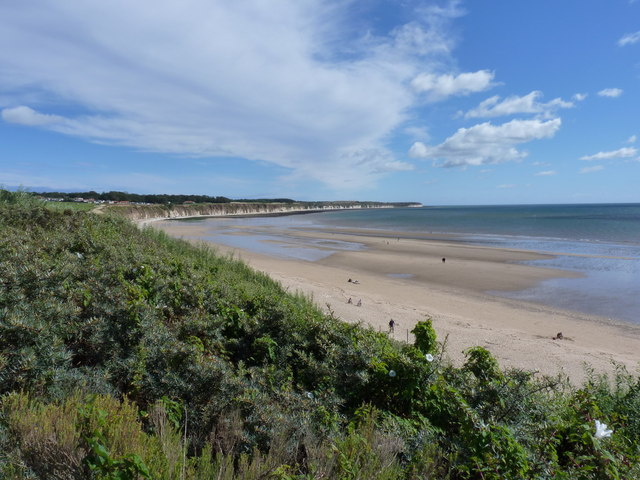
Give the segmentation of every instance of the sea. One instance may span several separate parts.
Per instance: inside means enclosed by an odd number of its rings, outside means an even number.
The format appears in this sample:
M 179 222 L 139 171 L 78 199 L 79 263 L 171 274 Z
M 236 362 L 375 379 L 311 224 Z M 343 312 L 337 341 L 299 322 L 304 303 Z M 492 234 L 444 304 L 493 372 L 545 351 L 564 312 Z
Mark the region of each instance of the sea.
M 571 205 L 438 206 L 434 207 L 342 210 L 277 217 L 234 218 L 231 223 L 245 233 L 251 232 L 251 226 L 260 227 L 260 235 L 224 235 L 212 232 L 210 240 L 278 256 L 292 256 L 309 260 L 318 259 L 313 255 L 328 255 L 334 250 L 353 250 L 363 247 L 349 242 L 335 241 L 318 250 L 316 245 L 289 245 L 285 248 L 286 241 L 264 233 L 270 229 L 344 229 L 368 231 L 375 230 L 386 235 L 408 238 L 429 234 L 452 241 L 485 246 L 526 250 L 554 254 L 549 259 L 521 262 L 528 264 L 578 272 L 579 278 L 557 278 L 544 281 L 532 288 L 514 292 L 487 292 L 495 295 L 529 301 L 615 320 L 640 324 L 640 204 L 579 204 Z M 214 225 L 220 225 L 221 219 L 207 219 Z

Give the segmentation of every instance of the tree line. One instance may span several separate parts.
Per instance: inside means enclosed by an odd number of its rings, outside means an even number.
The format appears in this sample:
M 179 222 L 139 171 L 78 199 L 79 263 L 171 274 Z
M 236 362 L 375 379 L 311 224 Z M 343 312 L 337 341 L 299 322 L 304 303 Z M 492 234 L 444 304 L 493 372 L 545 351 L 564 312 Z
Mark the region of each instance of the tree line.
M 84 192 L 42 192 L 44 193 L 33 192 L 34 195 L 50 198 L 58 198 L 68 202 L 78 198 L 99 200 L 100 201 L 114 201 L 118 202 L 123 201 L 154 204 L 179 204 L 187 202 L 202 203 L 229 203 L 233 201 L 239 201 L 247 203 L 258 202 L 263 203 L 267 202 L 290 203 L 294 203 L 294 200 L 285 198 L 267 199 L 245 199 L 235 200 L 222 196 L 197 195 L 193 194 L 139 194 L 117 191 L 112 191 L 99 193 L 95 191 L 88 191 Z

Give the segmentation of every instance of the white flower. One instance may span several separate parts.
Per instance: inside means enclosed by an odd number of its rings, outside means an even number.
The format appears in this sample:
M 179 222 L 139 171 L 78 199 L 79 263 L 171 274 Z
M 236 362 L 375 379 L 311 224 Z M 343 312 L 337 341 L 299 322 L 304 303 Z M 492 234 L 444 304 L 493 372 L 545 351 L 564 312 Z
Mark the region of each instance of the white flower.
M 394 370 L 390 370 L 389 372 L 389 376 L 392 377 L 396 377 L 396 372 Z
M 309 399 L 313 399 L 314 397 L 313 393 L 311 392 L 306 392 L 306 397 Z
M 610 437 L 613 432 L 613 430 L 611 430 L 607 429 L 607 425 L 603 423 L 602 424 L 599 420 L 595 420 L 595 424 L 596 430 L 595 437 L 598 439 L 609 437 Z
M 434 359 L 433 355 L 429 353 L 425 355 L 425 359 L 429 362 L 432 362 Z

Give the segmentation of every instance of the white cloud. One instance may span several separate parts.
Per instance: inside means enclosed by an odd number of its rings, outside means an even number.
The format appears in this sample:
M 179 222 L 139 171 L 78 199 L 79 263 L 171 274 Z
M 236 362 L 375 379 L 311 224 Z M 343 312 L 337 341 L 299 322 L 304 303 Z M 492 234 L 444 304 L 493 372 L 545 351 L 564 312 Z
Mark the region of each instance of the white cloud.
M 528 153 L 515 149 L 517 145 L 539 139 L 553 137 L 561 125 L 561 120 L 557 118 L 547 121 L 535 120 L 515 120 L 499 125 L 494 125 L 489 122 L 478 124 L 469 128 L 462 128 L 438 146 L 428 146 L 421 142 L 414 143 L 409 152 L 411 157 L 441 160 L 441 166 L 448 167 L 491 164 L 523 159 Z
M 461 73 L 457 75 L 447 74 L 443 74 L 423 73 L 417 76 L 411 83 L 414 89 L 419 92 L 426 92 L 432 100 L 442 100 L 448 97 L 466 95 L 487 90 L 493 86 L 494 73 L 487 70 L 481 70 L 476 72 Z
M 630 147 L 624 147 L 614 151 L 599 152 L 595 154 L 581 157 L 580 159 L 588 161 L 595 160 L 611 159 L 620 158 L 627 158 L 634 157 L 638 152 L 636 148 Z
M 558 98 L 546 103 L 538 102 L 543 94 L 539 91 L 533 91 L 528 94 L 523 96 L 510 96 L 501 101 L 501 97 L 496 95 L 485 100 L 476 107 L 465 114 L 465 118 L 470 118 L 493 117 L 525 113 L 530 114 L 539 114 L 550 115 L 556 110 L 562 108 L 572 108 L 574 104 Z
M 553 170 L 549 170 L 545 171 L 542 171 L 535 174 L 535 176 L 552 176 L 557 174 L 557 172 Z
M 381 148 L 371 148 L 359 150 L 346 150 L 338 153 L 337 159 L 327 163 L 325 168 L 318 169 L 315 164 L 301 164 L 292 174 L 284 176 L 282 180 L 291 181 L 303 181 L 311 177 L 333 186 L 338 189 L 349 190 L 355 190 L 367 187 L 370 180 L 369 175 L 381 175 L 392 172 L 414 170 L 413 165 L 408 163 L 395 160 L 390 152 Z
M 640 31 L 637 32 L 628 34 L 626 34 L 618 40 L 618 45 L 621 46 L 631 45 L 640 42 Z
M 5 122 L 19 124 L 29 126 L 47 126 L 64 123 L 65 119 L 62 116 L 42 114 L 26 106 L 17 106 L 19 107 L 6 108 L 1 111 L 1 117 Z
M 415 12 L 412 21 L 381 36 L 363 35 L 354 39 L 349 2 L 310 0 L 215 2 L 207 0 L 155 1 L 35 0 L 28 2 L 0 2 L 0 44 L 12 47 L 0 49 L 0 69 L 5 121 L 47 129 L 101 143 L 184 156 L 210 158 L 219 156 L 247 158 L 281 166 L 340 188 L 345 177 L 354 177 L 359 185 L 367 186 L 389 171 L 410 168 L 408 164 L 396 161 L 384 146 L 392 132 L 400 128 L 418 99 L 410 83 L 418 75 L 447 63 L 454 42 L 449 32 L 450 22 L 462 14 L 454 0 L 444 7 L 423 8 Z M 485 74 L 478 72 L 457 77 L 451 91 L 480 88 Z
M 594 165 L 596 166 L 585 167 L 581 168 L 579 172 L 581 174 L 585 174 L 592 173 L 603 170 L 604 168 L 603 166 L 599 165 Z
M 628 138 L 627 143 L 635 143 L 637 141 L 637 137 L 636 135 L 632 135 Z
M 618 88 L 607 88 L 598 92 L 599 97 L 600 96 L 614 98 L 618 97 L 623 94 L 623 90 Z
M 587 98 L 588 94 L 584 93 L 575 93 L 572 98 L 576 101 L 583 101 Z
M 452 51 L 455 43 L 455 38 L 450 32 L 449 26 L 453 20 L 464 15 L 465 11 L 459 7 L 460 0 L 448 0 L 439 5 L 421 6 L 416 8 L 412 15 L 415 20 L 395 28 L 391 32 L 393 42 L 367 37 L 368 43 L 364 46 L 370 49 L 373 45 L 380 52 L 384 52 L 390 59 L 397 57 L 399 53 L 417 54 L 424 57 L 434 55 L 448 57 Z M 329 0 L 324 2 L 344 6 L 349 2 L 333 2 Z M 395 4 L 393 8 L 402 9 L 402 5 Z
M 501 184 L 500 186 L 499 184 L 497 188 L 504 189 L 511 189 L 516 187 L 516 185 L 514 184 Z

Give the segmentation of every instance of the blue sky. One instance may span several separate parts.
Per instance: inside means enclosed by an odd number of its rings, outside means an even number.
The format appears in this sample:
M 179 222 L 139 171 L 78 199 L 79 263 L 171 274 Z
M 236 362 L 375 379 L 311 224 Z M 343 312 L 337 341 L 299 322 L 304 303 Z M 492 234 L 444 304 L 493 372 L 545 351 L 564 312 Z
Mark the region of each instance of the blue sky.
M 640 202 L 640 0 L 507 2 L 501 1 L 327 0 L 137 0 L 32 0 L 0 3 L 0 185 L 80 191 L 122 190 L 137 193 L 194 193 L 242 198 L 287 197 L 303 200 L 338 200 L 420 201 L 426 204 L 475 204 Z

